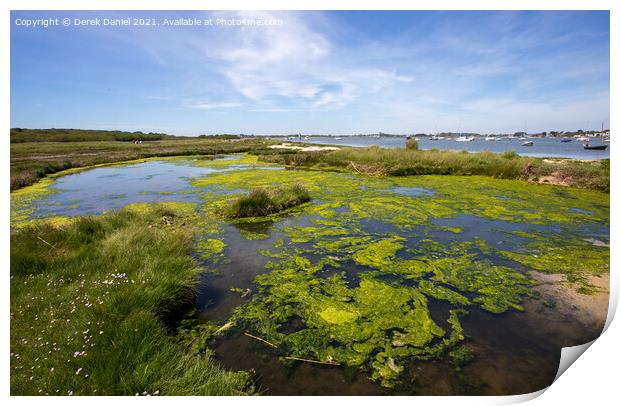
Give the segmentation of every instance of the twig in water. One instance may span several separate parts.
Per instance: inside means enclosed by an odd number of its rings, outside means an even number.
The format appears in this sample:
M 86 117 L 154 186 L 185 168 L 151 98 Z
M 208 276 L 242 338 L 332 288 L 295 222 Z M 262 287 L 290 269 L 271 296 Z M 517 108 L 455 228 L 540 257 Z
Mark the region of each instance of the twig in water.
M 235 323 L 233 321 L 229 321 L 214 332 L 214 335 L 217 335 L 222 333 L 228 330 L 233 327 Z
M 270 342 L 259 337 L 253 335 L 247 332 L 244 332 L 244 336 L 245 334 L 246 336 L 254 339 L 264 343 L 274 348 L 278 348 L 277 345 L 274 344 Z
M 286 356 L 285 359 L 305 362 L 318 364 L 327 365 L 339 366 L 341 364 L 333 361 L 325 361 L 327 362 L 321 361 L 313 360 L 295 357 L 290 356 Z

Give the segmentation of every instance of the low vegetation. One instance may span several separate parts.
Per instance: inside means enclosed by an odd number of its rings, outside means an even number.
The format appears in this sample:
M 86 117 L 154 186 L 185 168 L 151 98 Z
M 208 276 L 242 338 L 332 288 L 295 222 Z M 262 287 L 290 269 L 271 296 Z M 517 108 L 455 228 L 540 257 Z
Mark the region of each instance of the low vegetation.
M 277 188 L 269 190 L 264 188 L 258 188 L 253 190 L 248 194 L 237 199 L 230 208 L 227 214 L 228 218 L 235 218 L 262 217 L 281 212 L 288 209 L 310 201 L 310 196 L 307 190 L 301 184 L 297 184 L 284 188 Z
M 194 287 L 199 269 L 190 254 L 193 238 L 188 216 L 194 210 L 181 205 L 136 211 L 128 209 L 111 215 L 80 218 L 61 227 L 41 223 L 15 231 L 11 235 L 11 366 L 11 394 L 16 395 L 130 395 L 138 394 L 185 395 L 235 395 L 253 392 L 249 373 L 224 371 L 208 356 L 189 352 L 175 337 L 168 334 L 188 307 L 193 309 Z
M 396 148 L 382 148 L 374 146 L 365 148 L 343 148 L 337 151 L 323 152 L 290 152 L 286 154 L 260 156 L 263 161 L 283 163 L 290 166 L 343 169 L 364 174 L 401 176 L 434 174 L 447 175 L 482 175 L 505 179 L 518 179 L 544 183 L 550 183 L 604 191 L 608 192 L 610 185 L 610 169 L 609 160 L 587 162 L 565 159 L 549 159 L 522 157 L 513 152 L 500 154 L 488 152 L 471 153 L 464 151 L 460 152 L 436 150 L 420 151 L 413 148 L 400 149 Z
M 410 138 L 406 140 L 406 143 L 405 148 L 409 150 L 418 150 L 418 141 Z
M 165 139 L 173 139 L 178 137 L 161 133 L 144 133 L 140 131 L 133 132 L 117 131 L 93 130 L 69 129 L 30 129 L 14 128 L 10 130 L 10 143 L 41 142 L 81 142 L 104 141 L 153 141 Z

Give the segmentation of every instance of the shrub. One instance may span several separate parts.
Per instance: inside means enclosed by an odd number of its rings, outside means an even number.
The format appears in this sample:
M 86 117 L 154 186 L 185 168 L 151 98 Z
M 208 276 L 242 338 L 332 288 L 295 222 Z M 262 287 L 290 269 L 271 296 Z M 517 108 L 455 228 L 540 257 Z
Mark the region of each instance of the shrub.
M 413 139 L 414 138 L 410 138 L 406 140 L 406 149 L 411 150 L 418 150 L 418 144 L 417 140 Z
M 272 190 L 268 190 L 261 188 L 253 190 L 248 194 L 241 197 L 231 206 L 227 214 L 228 217 L 235 218 L 262 217 L 277 213 L 309 201 L 310 196 L 307 190 L 301 185 L 295 185 L 288 188 L 277 188 Z

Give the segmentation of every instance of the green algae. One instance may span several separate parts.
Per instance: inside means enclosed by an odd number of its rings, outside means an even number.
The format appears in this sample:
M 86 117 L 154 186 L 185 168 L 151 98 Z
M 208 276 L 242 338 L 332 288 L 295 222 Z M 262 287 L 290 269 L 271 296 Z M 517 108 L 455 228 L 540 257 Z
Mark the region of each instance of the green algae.
M 127 195 L 123 193 L 120 193 L 116 194 L 109 194 L 105 196 L 102 197 L 105 199 L 119 199 L 127 197 L 125 196 Z
M 281 239 L 272 249 L 259 252 L 279 262 L 268 262 L 269 273 L 257 277 L 258 292 L 250 303 L 236 309 L 234 317 L 290 355 L 368 369 L 370 376 L 385 386 L 394 386 L 408 361 L 442 356 L 452 350 L 452 359 L 459 356 L 459 343 L 466 338 L 458 319 L 458 309 L 477 306 L 486 311 L 498 314 L 511 310 L 523 311 L 522 301 L 532 295 L 533 280 L 519 270 L 492 262 L 488 259 L 499 252 L 480 239 L 446 245 L 430 239 L 422 239 L 411 248 L 405 235 L 420 226 L 459 235 L 464 231 L 460 226 L 434 226 L 431 220 L 437 218 L 456 218 L 460 213 L 512 223 L 550 225 L 560 223 L 565 230 L 574 229 L 574 223 L 608 221 L 608 200 L 602 193 L 569 190 L 568 195 L 559 195 L 557 187 L 537 186 L 526 183 L 474 177 L 425 177 L 390 179 L 369 179 L 348 174 L 304 171 L 272 171 L 268 179 L 255 171 L 236 171 L 225 175 L 215 174 L 195 181 L 195 186 L 235 190 L 269 185 L 286 186 L 301 182 L 317 199 L 299 213 L 312 217 L 312 226 L 286 226 L 281 230 L 288 236 L 286 245 Z M 426 297 L 445 302 L 454 307 L 447 322 L 453 328 L 448 335 L 431 319 Z M 377 191 L 394 185 L 429 188 L 437 192 L 432 196 L 409 196 L 387 195 Z M 361 223 L 364 219 L 391 224 L 405 234 L 372 236 Z M 345 269 L 358 268 L 359 286 L 351 285 Z M 303 327 L 285 334 L 287 324 L 295 317 L 303 321 Z M 570 206 L 592 211 L 591 216 L 569 210 Z M 326 270 L 333 274 L 328 277 L 321 276 Z M 407 296 L 408 304 L 398 301 Z M 408 252 L 413 258 L 402 257 Z
M 338 309 L 334 307 L 328 307 L 319 313 L 319 316 L 323 319 L 328 323 L 333 324 L 342 324 L 356 320 L 358 318 L 358 314 L 354 312 Z
M 247 240 L 263 240 L 269 238 L 269 234 L 265 232 L 259 232 L 251 230 L 244 229 L 240 229 L 239 231 L 242 237 L 243 237 Z
M 565 236 L 561 238 L 528 233 L 520 233 L 521 237 L 525 235 L 530 236 L 530 241 L 521 252 L 508 251 L 504 250 L 497 252 L 502 256 L 540 272 L 552 274 L 563 274 L 568 284 L 576 288 L 579 293 L 586 294 L 593 294 L 599 290 L 589 282 L 590 277 L 602 275 L 609 272 L 610 256 L 609 247 L 592 245 L 589 241 L 573 236 Z
M 352 258 L 357 264 L 373 267 L 381 268 L 391 266 L 394 260 L 397 251 L 403 248 L 402 242 L 406 239 L 398 235 L 375 242 L 371 243 L 353 254 Z
M 214 261 L 217 257 L 221 258 L 226 245 L 224 242 L 218 239 L 210 238 L 200 238 L 196 244 L 195 249 L 196 251 L 203 260 L 209 260 Z
M 55 182 L 52 178 L 45 178 L 34 184 L 15 191 L 10 193 L 10 205 L 11 209 L 10 214 L 10 222 L 12 227 L 18 227 L 27 224 L 35 210 L 34 202 L 42 199 L 55 191 L 51 188 Z
M 229 222 L 220 215 L 242 191 L 263 187 L 289 187 L 300 183 L 314 196 L 312 202 L 287 213 L 243 220 L 250 223 L 278 222 L 296 217 L 309 220 L 309 225 L 288 224 L 279 229 L 286 237 L 276 240 L 272 247 L 256 252 L 270 258 L 264 273 L 256 278 L 251 301 L 233 310 L 232 320 L 278 346 L 279 354 L 365 369 L 373 380 L 392 388 L 413 363 L 447 356 L 458 369 L 469 356 L 461 343 L 467 338 L 459 318 L 467 317 L 467 308 L 478 308 L 494 314 L 523 310 L 523 301 L 533 296 L 532 289 L 536 282 L 527 275 L 529 270 L 565 275 L 579 292 L 590 293 L 592 288 L 586 281 L 589 276 L 608 272 L 609 248 L 593 246 L 579 237 L 581 226 L 594 224 L 609 226 L 609 195 L 598 192 L 474 176 L 367 177 L 335 172 L 274 170 L 266 172 L 253 156 L 241 155 L 232 160 L 192 161 L 193 165 L 231 169 L 192 180 L 191 185 L 202 190 L 200 207 L 191 206 L 191 222 L 200 232 L 195 251 L 213 265 L 223 260 L 227 242 L 223 225 Z M 498 248 L 481 239 L 462 241 L 466 226 L 433 224 L 435 219 L 457 219 L 460 214 L 522 226 L 550 227 L 540 232 L 513 231 L 526 242 L 517 248 Z M 394 187 L 413 187 L 433 190 L 433 195 L 406 196 L 384 192 Z M 432 301 L 443 302 L 450 310 L 447 320 L 437 320 L 431 315 Z M 269 238 L 270 232 L 239 228 L 240 235 L 249 241 Z M 427 237 L 434 231 L 450 232 L 452 240 L 438 241 Z M 200 334 L 203 342 L 212 337 L 212 325 Z M 376 231 L 372 224 L 390 225 L 390 231 Z M 129 205 L 133 211 L 153 205 Z
M 314 268 L 300 262 L 298 269 L 291 268 L 292 263 L 288 261 L 285 265 L 279 266 L 270 273 L 257 278 L 260 299 L 253 300 L 248 304 L 235 310 L 236 319 L 252 326 L 257 333 L 286 350 L 289 356 L 315 359 L 327 363 L 334 362 L 347 366 L 361 366 L 370 369 L 372 374 L 386 386 L 392 386 L 398 375 L 390 366 L 397 360 L 402 360 L 412 356 L 410 349 L 416 349 L 416 356 L 431 355 L 425 349 L 435 337 L 443 337 L 446 333 L 431 319 L 425 297 L 415 289 L 395 286 L 370 278 L 363 278 L 359 287 L 351 289 L 345 287 L 340 276 L 324 279 L 317 279 L 312 276 Z M 289 334 L 280 331 L 294 316 L 304 320 L 304 328 Z M 339 292 L 336 296 L 326 292 Z

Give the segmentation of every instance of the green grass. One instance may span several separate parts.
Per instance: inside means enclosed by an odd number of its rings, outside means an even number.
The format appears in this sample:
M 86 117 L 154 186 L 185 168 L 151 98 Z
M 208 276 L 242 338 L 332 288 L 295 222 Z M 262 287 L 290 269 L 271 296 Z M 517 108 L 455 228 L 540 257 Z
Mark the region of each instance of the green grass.
M 536 182 L 540 181 L 609 192 L 610 183 L 610 167 L 609 160 L 586 162 L 567 159 L 549 159 L 522 157 L 513 152 L 507 152 L 500 154 L 488 152 L 475 153 L 434 150 L 419 151 L 414 149 L 384 148 L 374 146 L 365 148 L 343 148 L 337 151 L 323 152 L 290 152 L 286 154 L 261 156 L 262 161 L 283 163 L 290 166 L 339 169 L 349 170 L 358 173 L 383 176 L 387 175 L 400 176 L 437 174 L 444 175 L 482 175 L 505 179 L 518 179 Z
M 188 308 L 193 308 L 195 297 L 194 288 L 199 269 L 190 254 L 193 236 L 188 218 L 171 208 L 158 208 L 138 211 L 127 210 L 98 217 L 79 218 L 62 227 L 40 224 L 11 232 L 11 299 L 10 362 L 12 395 L 132 395 L 137 394 L 186 395 L 235 395 L 253 392 L 249 373 L 224 371 L 210 356 L 191 353 L 170 333 Z
M 277 188 L 269 190 L 262 188 L 253 189 L 249 194 L 243 196 L 236 200 L 228 210 L 227 217 L 234 218 L 262 217 L 281 212 L 288 209 L 310 201 L 310 196 L 308 192 L 302 185 L 297 184 L 292 186 L 283 188 Z

